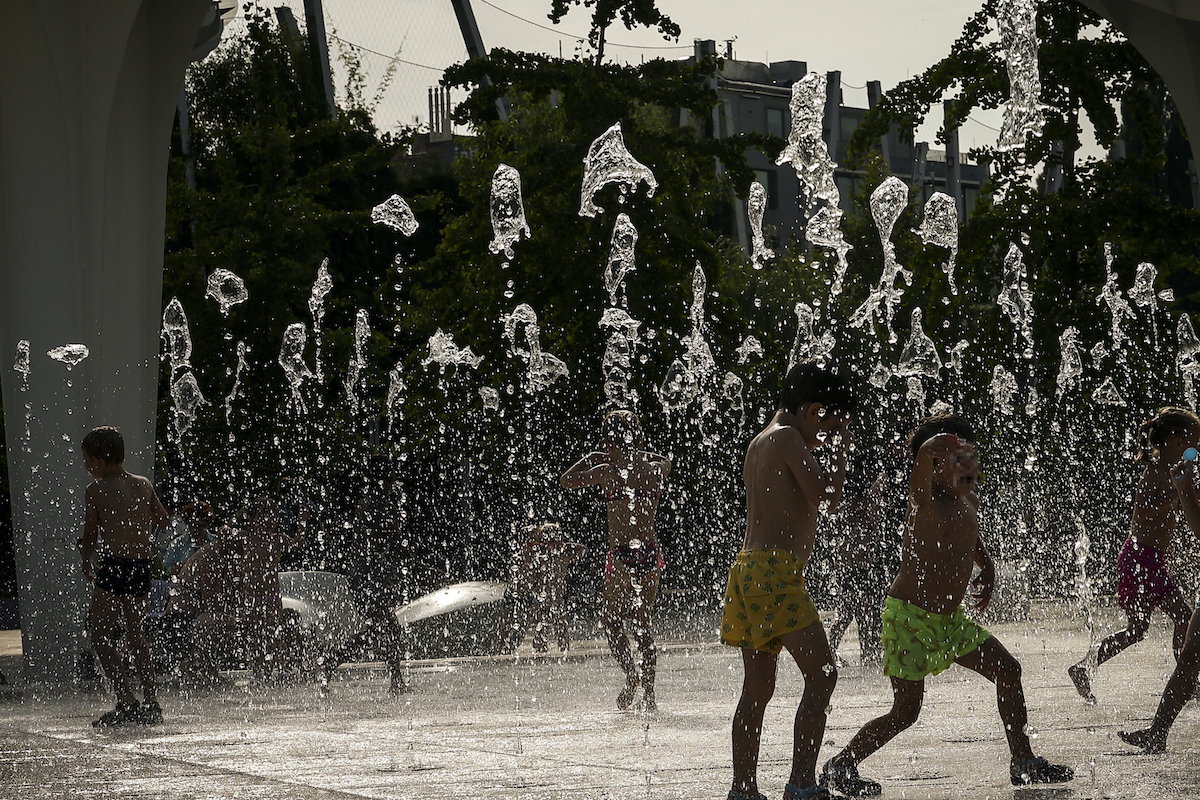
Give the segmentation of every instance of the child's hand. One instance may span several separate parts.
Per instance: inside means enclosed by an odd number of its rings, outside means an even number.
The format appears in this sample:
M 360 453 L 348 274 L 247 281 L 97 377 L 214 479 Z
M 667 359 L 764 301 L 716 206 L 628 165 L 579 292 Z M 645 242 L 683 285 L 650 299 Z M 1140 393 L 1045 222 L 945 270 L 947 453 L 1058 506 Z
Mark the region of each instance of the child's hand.
M 1196 491 L 1195 475 L 1196 465 L 1197 461 L 1187 461 L 1181 460 L 1172 465 L 1170 469 L 1171 476 L 1177 491 L 1181 493 L 1186 493 L 1190 495 L 1194 495 Z
M 949 458 L 963 449 L 965 443 L 956 434 L 942 433 L 934 436 L 922 443 L 919 453 L 934 458 Z
M 990 604 L 995 585 L 995 565 L 989 562 L 981 567 L 979 574 L 973 579 L 971 595 L 975 602 L 975 609 L 982 614 Z
M 91 562 L 84 562 L 82 565 L 82 571 L 85 578 L 89 583 L 94 583 L 95 579 L 95 568 Z

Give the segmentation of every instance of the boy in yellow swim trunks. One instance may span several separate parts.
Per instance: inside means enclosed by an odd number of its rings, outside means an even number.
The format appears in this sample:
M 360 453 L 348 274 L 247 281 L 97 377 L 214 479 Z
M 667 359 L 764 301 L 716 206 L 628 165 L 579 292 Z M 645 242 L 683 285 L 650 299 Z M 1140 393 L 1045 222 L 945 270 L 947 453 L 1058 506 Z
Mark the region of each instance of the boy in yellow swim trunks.
M 840 503 L 849 438 L 845 431 L 854 402 L 844 372 L 812 362 L 802 362 L 789 370 L 775 416 L 748 446 L 743 473 L 747 496 L 747 525 L 743 547 L 730 569 L 725 598 L 721 642 L 741 649 L 745 678 L 732 726 L 733 782 L 727 800 L 761 800 L 756 774 L 764 712 L 774 690 L 778 655 L 786 648 L 804 676 L 804 692 L 797 711 L 791 773 L 783 796 L 787 800 L 830 797 L 826 789 L 816 785 L 816 762 L 826 723 L 827 708 L 838 677 L 825 632 L 806 589 L 803 570 L 812 553 L 819 511 Z M 824 467 L 813 454 L 819 448 L 827 452 Z
M 980 567 L 975 607 L 982 612 L 989 602 L 994 583 L 994 566 L 979 532 L 977 495 L 978 461 L 973 429 L 964 418 L 946 413 L 926 419 L 911 435 L 910 446 L 914 461 L 910 478 L 908 522 L 903 539 L 900 570 L 886 599 L 883 618 L 884 673 L 890 678 L 895 698 L 890 712 L 867 723 L 836 756 L 823 766 L 821 784 L 855 798 L 881 794 L 881 784 L 860 778 L 857 765 L 917 721 L 922 704 L 925 676 L 942 672 L 955 662 L 978 673 L 996 685 L 998 706 L 1011 753 L 1010 780 L 1013 785 L 1066 782 L 1073 778 L 1073 770 L 1034 756 L 1026 730 L 1027 716 L 1019 663 L 994 637 L 965 615 L 961 606 L 975 563 Z

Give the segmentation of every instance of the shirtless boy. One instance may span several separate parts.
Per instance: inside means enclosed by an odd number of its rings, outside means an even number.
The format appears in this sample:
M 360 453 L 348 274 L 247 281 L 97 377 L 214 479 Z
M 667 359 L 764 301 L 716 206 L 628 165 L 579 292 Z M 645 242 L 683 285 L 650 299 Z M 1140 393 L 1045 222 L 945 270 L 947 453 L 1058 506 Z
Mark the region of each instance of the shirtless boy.
M 605 565 L 604 604 L 601 620 L 610 649 L 625 675 L 626 683 L 617 698 L 617 708 L 624 710 L 630 708 L 639 684 L 643 690 L 643 708 L 648 711 L 656 710 L 655 682 L 656 652 L 652 628 L 652 613 L 664 561 L 654 529 L 655 519 L 665 480 L 671 469 L 671 461 L 667 457 L 642 449 L 644 440 L 638 418 L 632 411 L 620 410 L 606 414 L 602 425 L 607 449 L 590 453 L 566 470 L 559 482 L 567 490 L 599 485 L 605 492 L 609 533 L 609 547 Z M 635 666 L 629 642 L 623 628 L 623 621 L 627 616 L 632 620 L 634 637 L 641 655 L 641 672 Z
M 826 635 L 805 584 L 804 569 L 813 551 L 818 514 L 837 506 L 841 499 L 849 441 L 846 429 L 853 407 L 852 393 L 844 375 L 814 362 L 802 362 L 789 370 L 775 416 L 748 447 L 743 469 L 748 505 L 744 544 L 728 574 L 720 641 L 741 650 L 745 678 L 732 726 L 733 783 L 727 800 L 760 800 L 757 771 L 764 711 L 774 691 L 778 656 L 786 648 L 804 676 L 804 691 L 796 713 L 791 772 L 784 793 L 785 800 L 830 797 L 826 789 L 816 785 L 815 767 L 837 674 Z M 828 467 L 821 466 L 813 452 L 828 449 Z
M 161 709 L 157 701 L 155 677 L 143 628 L 155 554 L 153 527 L 165 527 L 171 519 L 146 478 L 126 472 L 123 463 L 125 455 L 123 438 L 118 428 L 105 426 L 93 429 L 81 442 L 85 467 L 95 480 L 86 488 L 84 535 L 82 541 L 83 574 L 94 586 L 88 622 L 93 647 L 116 696 L 116 706 L 91 724 L 104 728 L 134 723 L 152 725 L 162 721 Z M 140 679 L 144 702 L 140 705 L 133 692 L 122 649 L 117 646 L 117 628 L 121 630 Z
M 994 584 L 994 566 L 979 532 L 978 501 L 975 490 L 979 473 L 974 431 L 965 418 L 946 413 L 926 419 L 912 434 L 909 444 L 914 461 L 910 477 L 908 521 L 903 538 L 900 569 L 886 598 L 883 619 L 884 673 L 890 678 L 894 695 L 891 711 L 867 723 L 823 769 L 820 783 L 854 798 L 881 794 L 881 784 L 860 778 L 857 765 L 917 721 L 922 705 L 926 676 L 943 672 L 953 662 L 972 670 L 996 684 L 998 706 L 1011 753 L 1010 778 L 1013 785 L 1066 782 L 1073 778 L 1073 770 L 1034 756 L 1026 730 L 1027 716 L 1019 663 L 997 639 L 964 614 L 961 606 L 976 563 L 980 568 L 976 606 L 982 612 L 989 603 Z

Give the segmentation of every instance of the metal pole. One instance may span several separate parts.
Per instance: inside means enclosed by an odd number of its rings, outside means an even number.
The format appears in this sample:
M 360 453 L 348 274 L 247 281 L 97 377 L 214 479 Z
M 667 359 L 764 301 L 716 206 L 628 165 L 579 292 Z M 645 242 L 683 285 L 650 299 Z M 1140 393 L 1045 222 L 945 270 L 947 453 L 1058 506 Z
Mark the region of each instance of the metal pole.
M 322 0 L 304 0 L 305 15 L 310 49 L 323 87 L 329 110 L 331 115 L 336 115 L 337 110 L 328 51 L 328 42 L 326 34 Z
M 450 0 L 455 12 L 468 54 L 470 58 L 483 58 L 487 55 L 477 23 L 469 0 Z M 509 115 L 508 105 L 506 99 L 502 98 L 495 101 L 500 121 L 507 122 Z M 484 80 L 489 85 L 493 85 L 490 77 L 485 76 Z

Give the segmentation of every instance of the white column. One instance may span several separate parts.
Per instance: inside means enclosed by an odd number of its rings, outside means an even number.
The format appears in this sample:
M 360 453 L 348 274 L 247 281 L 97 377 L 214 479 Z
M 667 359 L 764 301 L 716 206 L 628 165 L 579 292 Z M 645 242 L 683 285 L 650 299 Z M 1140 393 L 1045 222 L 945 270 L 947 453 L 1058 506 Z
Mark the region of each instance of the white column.
M 153 468 L 167 161 L 174 108 L 201 24 L 212 19 L 213 0 L 0 0 L 0 359 L 26 676 L 34 684 L 70 683 L 82 645 L 81 626 L 87 597 L 75 544 L 82 531 L 82 491 L 88 480 L 78 452 L 81 436 L 94 425 L 115 424 L 125 432 L 128 468 L 150 475 Z M 92 355 L 71 371 L 45 354 L 68 342 L 87 345 Z M 30 341 L 32 358 L 27 388 L 12 367 L 19 340 Z

